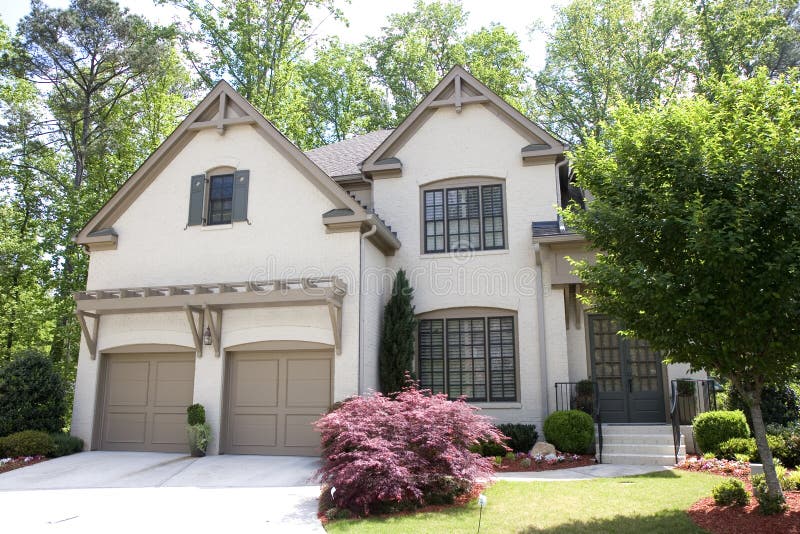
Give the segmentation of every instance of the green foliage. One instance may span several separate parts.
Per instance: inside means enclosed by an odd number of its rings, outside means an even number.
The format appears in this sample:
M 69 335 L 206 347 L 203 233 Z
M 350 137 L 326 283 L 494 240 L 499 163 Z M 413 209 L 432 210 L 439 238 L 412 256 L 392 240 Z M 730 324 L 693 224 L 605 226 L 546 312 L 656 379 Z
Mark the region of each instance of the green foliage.
M 788 385 L 781 386 L 765 385 L 760 396 L 762 416 L 765 424 L 785 425 L 800 420 L 800 400 L 796 392 Z M 746 415 L 750 426 L 752 429 L 752 417 L 749 413 L 749 408 L 742 397 L 731 384 L 726 384 L 727 395 L 726 408 L 730 410 L 742 410 Z
M 724 506 L 734 505 L 739 506 L 746 506 L 749 502 L 749 496 L 743 484 L 740 480 L 733 478 L 728 478 L 713 488 L 712 495 L 716 504 Z
M 83 450 L 84 444 L 83 440 L 77 437 L 64 433 L 54 433 L 50 435 L 50 437 L 53 443 L 53 451 L 51 455 L 53 457 L 60 457 L 80 452 Z
M 3 367 L 0 376 L 0 436 L 24 430 L 40 430 L 46 432 L 59 432 L 63 427 L 67 409 L 66 398 L 66 385 L 61 375 L 54 366 L 52 360 L 43 354 L 31 351 L 15 355 L 14 359 Z
M 788 491 L 800 491 L 800 470 L 796 470 L 784 476 L 783 480 L 785 481 L 785 489 Z
M 701 451 L 717 454 L 720 450 L 720 445 L 732 439 L 737 438 L 747 439 L 749 435 L 749 430 L 744 414 L 740 411 L 710 411 L 698 415 L 693 421 L 693 429 L 696 445 Z M 740 453 L 744 451 L 736 451 Z
M 782 446 L 773 449 L 773 453 L 775 457 L 788 467 L 795 468 L 800 466 L 800 427 L 796 425 L 792 427 L 783 427 L 778 431 L 777 435 L 782 441 Z M 771 437 L 768 433 L 768 439 Z
M 558 451 L 579 454 L 586 454 L 594 439 L 594 424 L 591 416 L 580 410 L 570 410 L 568 411 L 558 411 L 550 414 L 544 422 L 543 429 L 546 438 Z
M 507 444 L 513 452 L 519 452 L 528 453 L 532 448 L 536 442 L 538 435 L 535 424 L 522 424 L 508 423 L 497 425 L 498 429 L 509 438 Z
M 719 444 L 716 457 L 730 460 L 735 459 L 739 456 L 746 456 L 748 461 L 757 461 L 758 453 L 756 444 L 754 438 L 732 438 Z
M 783 512 L 786 508 L 785 497 L 781 494 L 774 494 L 769 491 L 765 476 L 761 474 L 751 476 L 751 480 L 753 487 L 753 495 L 759 503 L 759 511 L 764 515 L 773 515 Z
M 54 449 L 54 443 L 52 438 L 45 432 L 34 430 L 25 430 L 0 438 L 0 457 L 4 458 L 8 457 L 12 458 L 26 456 L 36 456 L 38 455 L 47 456 L 51 455 Z
M 208 446 L 211 436 L 211 429 L 208 423 L 187 424 L 187 440 L 189 445 L 190 451 L 193 456 L 204 456 Z
M 485 457 L 503 457 L 508 451 L 508 447 L 501 443 L 490 441 L 479 440 L 478 443 L 474 444 L 469 447 L 469 451 Z
M 206 422 L 206 416 L 204 406 L 196 403 L 191 405 L 187 409 L 187 423 L 191 426 L 202 424 Z
M 400 269 L 396 275 L 390 300 L 385 306 L 379 356 L 379 372 L 381 391 L 385 394 L 397 393 L 406 385 L 407 375 L 413 367 L 413 360 L 415 352 L 414 337 L 416 320 L 412 303 L 413 297 L 413 289 L 410 285 L 404 270 Z

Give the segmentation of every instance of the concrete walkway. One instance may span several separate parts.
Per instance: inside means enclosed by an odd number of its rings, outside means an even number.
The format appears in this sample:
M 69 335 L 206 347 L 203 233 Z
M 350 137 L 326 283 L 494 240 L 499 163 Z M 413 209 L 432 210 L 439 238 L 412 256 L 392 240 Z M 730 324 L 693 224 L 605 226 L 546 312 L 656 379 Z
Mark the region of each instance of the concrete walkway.
M 495 477 L 499 480 L 520 481 L 567 481 L 590 480 L 600 478 L 608 478 L 632 476 L 664 471 L 673 469 L 669 466 L 639 465 L 598 464 L 589 466 L 538 472 L 514 472 Z
M 324 532 L 316 516 L 319 487 L 312 479 L 320 460 L 312 458 L 226 455 L 192 458 L 180 453 L 88 452 L 51 460 L 0 475 L 0 532 L 151 533 L 169 532 Z

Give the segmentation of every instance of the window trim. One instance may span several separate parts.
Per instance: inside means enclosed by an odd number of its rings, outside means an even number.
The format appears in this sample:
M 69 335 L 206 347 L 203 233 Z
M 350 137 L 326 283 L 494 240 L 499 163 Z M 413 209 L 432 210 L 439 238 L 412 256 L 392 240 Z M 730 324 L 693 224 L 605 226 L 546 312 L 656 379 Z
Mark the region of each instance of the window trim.
M 204 226 L 212 226 L 229 225 L 233 223 L 233 210 L 235 179 L 235 172 L 228 172 L 224 173 L 207 174 L 206 192 L 204 205 L 205 211 L 205 222 Z M 230 199 L 231 206 L 229 220 L 218 222 L 211 222 L 211 217 L 212 201 L 211 196 L 212 188 L 212 184 L 215 178 L 217 179 L 230 178 L 231 182 L 230 187 L 231 192 Z
M 506 180 L 502 178 L 480 177 L 467 177 L 465 178 L 449 178 L 428 183 L 420 187 L 420 251 L 423 256 L 438 254 L 450 254 L 468 251 L 473 252 L 483 252 L 508 250 L 508 205 L 506 197 Z M 447 211 L 447 190 L 473 187 L 478 187 L 479 233 L 479 248 L 473 249 L 462 249 L 450 250 L 449 243 L 449 233 Z M 502 206 L 503 234 L 503 247 L 494 246 L 486 247 L 485 220 L 483 194 L 483 186 L 499 185 L 501 189 L 500 201 Z M 444 249 L 429 250 L 427 245 L 426 222 L 426 192 L 442 191 L 443 205 Z
M 420 348 L 422 343 L 420 326 L 424 320 L 442 320 L 443 392 L 449 396 L 448 372 L 448 341 L 447 337 L 448 325 L 448 320 L 461 320 L 482 319 L 484 328 L 484 348 L 486 387 L 486 397 L 477 399 L 466 399 L 471 403 L 493 404 L 502 403 L 519 403 L 521 398 L 520 365 L 520 353 L 519 330 L 517 312 L 511 309 L 471 307 L 473 308 L 453 308 L 424 313 L 417 316 L 417 326 L 415 354 L 415 367 L 418 377 L 421 370 Z M 511 318 L 513 338 L 515 398 L 500 398 L 494 401 L 491 386 L 492 379 L 489 337 L 489 320 L 493 318 Z M 423 388 L 432 388 L 431 386 L 420 383 Z

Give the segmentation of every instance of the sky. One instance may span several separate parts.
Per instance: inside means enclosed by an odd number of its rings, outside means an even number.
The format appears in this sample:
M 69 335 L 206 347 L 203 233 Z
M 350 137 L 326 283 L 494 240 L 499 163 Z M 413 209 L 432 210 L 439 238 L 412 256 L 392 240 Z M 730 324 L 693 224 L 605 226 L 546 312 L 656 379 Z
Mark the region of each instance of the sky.
M 538 20 L 548 27 L 553 20 L 553 5 L 564 5 L 569 0 L 462 0 L 462 4 L 469 13 L 468 31 L 474 31 L 493 22 L 501 24 L 518 35 L 528 58 L 528 65 L 536 71 L 543 67 L 545 55 L 544 39 L 541 34 L 529 36 L 529 27 Z M 360 42 L 367 36 L 379 34 L 388 14 L 410 12 L 415 0 L 352 0 L 349 4 L 337 1 L 349 23 L 348 27 L 330 18 L 316 17 L 317 28 L 315 32 L 318 36 L 337 35 L 347 42 Z M 155 6 L 152 0 L 118 0 L 122 6 L 155 22 L 163 24 L 169 23 L 180 11 L 170 6 Z M 19 19 L 29 12 L 29 0 L 0 0 L 0 17 L 13 31 Z M 53 7 L 66 7 L 70 0 L 46 0 L 45 3 Z

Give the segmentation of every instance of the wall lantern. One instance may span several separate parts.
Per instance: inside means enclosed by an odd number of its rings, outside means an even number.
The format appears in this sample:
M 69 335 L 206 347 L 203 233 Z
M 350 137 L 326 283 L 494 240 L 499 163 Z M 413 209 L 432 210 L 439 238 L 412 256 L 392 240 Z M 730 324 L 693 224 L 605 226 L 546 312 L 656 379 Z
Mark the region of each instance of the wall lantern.
M 206 327 L 203 334 L 203 344 L 208 346 L 212 345 L 212 337 L 210 328 L 207 325 Z

